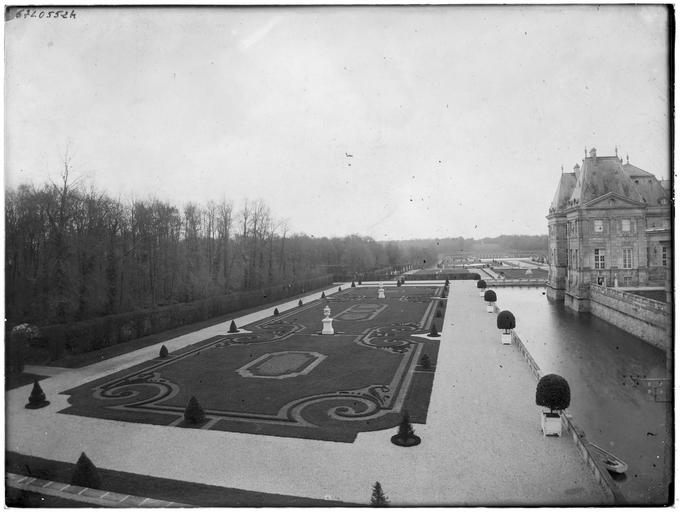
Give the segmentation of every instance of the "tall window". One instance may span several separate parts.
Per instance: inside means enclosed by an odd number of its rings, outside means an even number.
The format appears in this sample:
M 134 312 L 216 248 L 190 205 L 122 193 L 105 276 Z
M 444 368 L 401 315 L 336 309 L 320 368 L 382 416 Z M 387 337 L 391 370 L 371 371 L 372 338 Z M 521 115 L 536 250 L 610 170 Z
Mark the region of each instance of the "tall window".
M 595 263 L 595 269 L 604 269 L 605 267 L 605 251 L 602 249 L 595 249 L 594 251 Z
M 632 268 L 632 259 L 633 253 L 632 248 L 623 248 L 623 268 L 628 269 Z
M 630 232 L 630 219 L 623 219 L 621 220 L 622 232 Z
M 603 231 L 603 220 L 594 220 L 594 232 L 598 233 L 602 233 Z
M 666 246 L 662 246 L 661 256 L 662 262 L 662 266 L 668 266 L 668 249 Z

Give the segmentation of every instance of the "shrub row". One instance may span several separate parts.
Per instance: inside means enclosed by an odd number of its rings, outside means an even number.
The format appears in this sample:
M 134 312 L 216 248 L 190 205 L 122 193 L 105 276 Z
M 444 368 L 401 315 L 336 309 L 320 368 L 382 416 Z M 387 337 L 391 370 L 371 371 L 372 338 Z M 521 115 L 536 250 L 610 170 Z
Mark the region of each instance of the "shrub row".
M 438 274 L 436 273 L 426 273 L 410 274 L 406 277 L 407 281 L 430 280 L 479 280 L 481 276 L 477 273 L 465 272 L 447 272 L 445 271 Z
M 65 353 L 75 355 L 103 348 L 185 325 L 202 321 L 214 317 L 249 308 L 285 298 L 330 284 L 333 277 L 329 274 L 296 283 L 291 286 L 287 285 L 245 292 L 239 292 L 188 303 L 182 303 L 145 310 L 95 318 L 71 324 L 59 324 L 41 327 L 41 337 L 32 345 L 48 349 L 52 360 L 60 358 Z

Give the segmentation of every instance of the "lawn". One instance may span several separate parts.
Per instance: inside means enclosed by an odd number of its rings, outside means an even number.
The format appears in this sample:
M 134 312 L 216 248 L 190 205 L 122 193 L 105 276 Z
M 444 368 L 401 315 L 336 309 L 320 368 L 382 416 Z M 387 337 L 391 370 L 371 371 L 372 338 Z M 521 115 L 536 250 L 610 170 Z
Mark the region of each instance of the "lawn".
M 358 432 L 389 428 L 398 425 L 403 409 L 408 408 L 413 422 L 425 423 L 439 341 L 412 336 L 428 333 L 432 322 L 441 330 L 444 306 L 439 308 L 441 316 L 436 315 L 441 287 L 387 287 L 385 299 L 377 299 L 377 288 L 352 288 L 327 299 L 320 298 L 279 316 L 273 316 L 241 328 L 243 332 L 215 336 L 186 347 L 164 359 L 158 358 L 67 391 L 70 405 L 63 413 L 135 422 L 352 442 Z M 193 395 L 206 412 L 207 421 L 199 426 L 183 422 L 184 408 Z M 324 305 L 330 306 L 335 335 L 320 335 Z M 433 363 L 430 369 L 420 368 L 419 361 L 425 352 Z

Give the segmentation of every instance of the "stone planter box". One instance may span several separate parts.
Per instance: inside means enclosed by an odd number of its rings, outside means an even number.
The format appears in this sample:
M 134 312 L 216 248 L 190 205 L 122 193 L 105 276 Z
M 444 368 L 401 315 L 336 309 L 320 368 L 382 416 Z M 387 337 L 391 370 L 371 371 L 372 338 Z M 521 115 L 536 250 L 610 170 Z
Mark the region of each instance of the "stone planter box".
M 512 342 L 512 334 L 510 333 L 501 333 L 501 343 L 505 345 L 510 345 Z
M 541 426 L 544 436 L 555 436 L 560 437 L 562 432 L 562 421 L 561 417 L 559 413 L 542 412 L 541 417 Z
M 488 313 L 494 313 L 494 305 L 492 304 L 487 304 L 486 309 Z

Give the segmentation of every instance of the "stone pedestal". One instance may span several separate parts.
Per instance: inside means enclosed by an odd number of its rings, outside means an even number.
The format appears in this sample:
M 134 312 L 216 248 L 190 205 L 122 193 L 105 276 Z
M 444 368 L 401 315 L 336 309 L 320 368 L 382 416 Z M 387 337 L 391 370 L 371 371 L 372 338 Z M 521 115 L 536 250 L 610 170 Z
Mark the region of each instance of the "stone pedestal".
M 385 299 L 385 293 L 384 289 L 383 284 L 381 281 L 379 284 L 378 295 L 378 299 Z
M 323 327 L 321 335 L 330 335 L 334 334 L 334 330 L 332 324 L 333 319 L 330 316 L 330 308 L 327 304 L 323 311 L 325 316 L 322 320 Z

